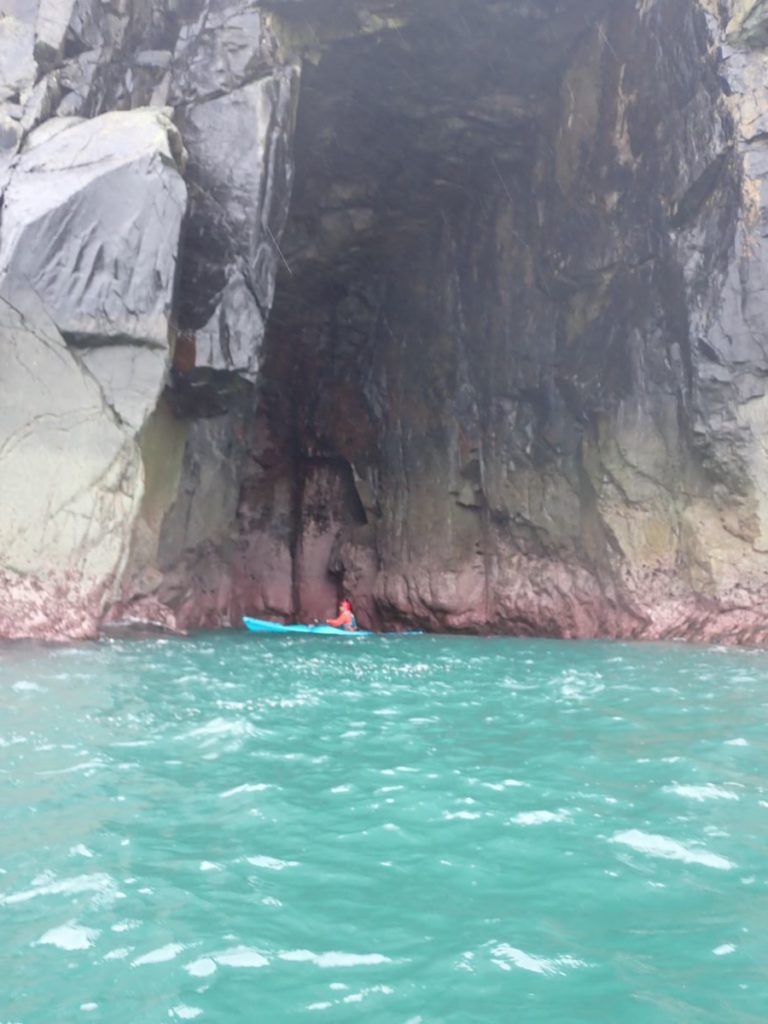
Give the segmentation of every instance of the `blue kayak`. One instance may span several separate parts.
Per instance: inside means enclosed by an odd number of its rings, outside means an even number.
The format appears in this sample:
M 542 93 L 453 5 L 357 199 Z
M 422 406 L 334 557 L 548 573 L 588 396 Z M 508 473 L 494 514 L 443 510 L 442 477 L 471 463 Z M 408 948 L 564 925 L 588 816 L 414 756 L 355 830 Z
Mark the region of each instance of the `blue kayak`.
M 348 630 L 323 624 L 313 625 L 289 625 L 247 617 L 243 617 L 243 623 L 250 632 L 269 634 L 303 634 L 328 636 L 367 637 L 378 635 L 398 636 L 411 635 L 420 635 L 418 631 L 403 633 L 379 634 L 364 630 Z

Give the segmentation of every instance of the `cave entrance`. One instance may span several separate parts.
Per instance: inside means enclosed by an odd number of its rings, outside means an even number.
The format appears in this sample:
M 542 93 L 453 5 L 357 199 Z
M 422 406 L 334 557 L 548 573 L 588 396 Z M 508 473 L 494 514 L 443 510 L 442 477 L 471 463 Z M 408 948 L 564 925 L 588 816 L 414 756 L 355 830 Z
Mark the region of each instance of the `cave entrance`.
M 585 457 L 585 439 L 597 436 L 602 418 L 634 391 L 639 360 L 661 376 L 674 408 L 685 402 L 689 380 L 687 325 L 668 228 L 691 138 L 675 136 L 694 103 L 702 131 L 717 134 L 719 85 L 709 60 L 704 17 L 691 6 L 586 0 L 576 4 L 442 0 L 360 5 L 328 2 L 314 16 L 302 5 L 274 5 L 294 38 L 315 39 L 314 55 L 304 63 L 295 140 L 295 181 L 288 225 L 280 246 L 282 266 L 263 350 L 254 471 L 245 484 L 242 517 L 254 558 L 266 559 L 265 579 L 291 563 L 291 611 L 302 619 L 324 613 L 342 588 L 353 594 L 364 618 L 375 624 L 408 620 L 434 626 L 560 633 L 580 599 L 532 597 L 529 575 L 558 560 L 598 589 L 612 543 L 598 515 L 584 528 L 596 500 Z M 274 608 L 286 599 L 262 592 L 262 604 Z

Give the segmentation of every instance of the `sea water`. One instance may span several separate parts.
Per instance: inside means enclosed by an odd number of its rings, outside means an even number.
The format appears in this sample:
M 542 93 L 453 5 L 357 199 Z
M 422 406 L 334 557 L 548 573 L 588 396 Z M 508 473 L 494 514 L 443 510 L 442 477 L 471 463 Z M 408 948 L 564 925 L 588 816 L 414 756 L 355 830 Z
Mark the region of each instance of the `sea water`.
M 53 648 L 14 644 L 0 649 L 0 1016 L 1 1024 L 161 1024 L 168 1021 L 412 1024 L 531 1022 L 535 1024 L 765 1024 L 768 1016 L 768 654 L 761 652 L 665 645 L 423 637 L 395 639 L 255 637 L 234 633 Z

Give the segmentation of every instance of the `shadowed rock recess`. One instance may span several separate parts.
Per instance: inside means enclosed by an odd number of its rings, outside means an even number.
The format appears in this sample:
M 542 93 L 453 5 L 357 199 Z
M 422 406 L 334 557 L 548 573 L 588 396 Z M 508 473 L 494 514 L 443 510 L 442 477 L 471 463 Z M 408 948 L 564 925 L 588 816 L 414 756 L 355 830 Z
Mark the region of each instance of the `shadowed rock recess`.
M 0 15 L 0 636 L 90 637 L 109 624 L 149 623 L 175 629 L 236 624 L 243 613 L 303 618 L 327 615 L 342 590 L 351 596 L 364 624 L 562 636 L 677 637 L 761 643 L 768 634 L 768 1 L 736 0 L 132 0 L 5 0 Z

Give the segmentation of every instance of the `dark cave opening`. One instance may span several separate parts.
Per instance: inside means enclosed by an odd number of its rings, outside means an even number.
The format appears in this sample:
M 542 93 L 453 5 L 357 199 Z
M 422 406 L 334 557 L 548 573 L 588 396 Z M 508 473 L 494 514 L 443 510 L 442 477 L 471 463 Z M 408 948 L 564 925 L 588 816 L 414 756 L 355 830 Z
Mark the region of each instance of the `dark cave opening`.
M 518 567 L 566 561 L 570 575 L 610 582 L 618 543 L 593 498 L 607 421 L 655 393 L 654 422 L 664 422 L 670 449 L 681 442 L 668 423 L 693 404 L 689 332 L 678 242 L 683 207 L 701 227 L 735 202 L 725 116 L 700 14 L 668 4 L 653 9 L 645 22 L 632 3 L 505 5 L 478 0 L 472 4 L 428 4 L 369 33 L 344 33 L 344 18 L 319 58 L 304 65 L 295 141 L 296 178 L 281 253 L 284 257 L 261 357 L 259 444 L 281 452 L 286 474 L 296 472 L 296 456 L 349 466 L 368 521 L 356 523 L 342 500 L 323 487 L 325 526 L 303 509 L 304 489 L 294 489 L 293 519 L 302 535 L 293 544 L 293 614 L 315 615 L 342 574 L 373 622 L 405 620 L 460 629 L 523 621 Z M 543 632 L 563 632 L 560 600 L 534 596 Z M 604 615 L 632 621 L 635 613 L 618 603 Z M 251 478 L 246 504 L 265 499 Z M 306 532 L 313 557 L 296 561 Z M 711 256 L 711 271 L 721 263 L 726 237 Z M 710 139 L 710 151 L 701 151 L 693 133 Z M 578 619 L 576 592 L 565 619 Z

